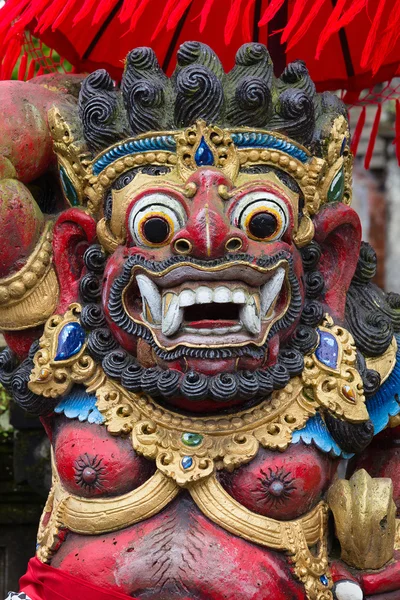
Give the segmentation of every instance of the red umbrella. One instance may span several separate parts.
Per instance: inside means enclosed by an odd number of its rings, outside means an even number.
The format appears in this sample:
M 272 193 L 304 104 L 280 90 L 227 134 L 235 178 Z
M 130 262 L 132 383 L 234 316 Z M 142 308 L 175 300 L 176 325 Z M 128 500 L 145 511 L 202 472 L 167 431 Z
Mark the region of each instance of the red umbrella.
M 241 44 L 252 40 L 266 43 L 279 70 L 296 57 L 306 61 L 311 75 L 319 90 L 332 89 L 360 90 L 391 78 L 399 71 L 400 53 L 400 3 L 386 0 L 212 0 L 126 0 L 7 0 L 0 12 L 0 55 L 3 59 L 3 77 L 7 74 L 21 39 L 18 34 L 27 29 L 73 64 L 77 71 L 90 71 L 105 66 L 116 80 L 121 76 L 124 56 L 135 46 L 152 45 L 161 63 L 170 74 L 174 66 L 175 49 L 184 41 L 196 39 L 208 44 L 215 50 L 228 70 L 233 64 L 235 52 Z
M 26 31 L 32 34 L 69 61 L 77 72 L 91 71 L 104 66 L 116 80 L 121 77 L 124 57 L 135 46 L 152 45 L 164 70 L 170 75 L 175 65 L 175 52 L 181 43 L 188 40 L 199 40 L 210 45 L 219 56 L 226 70 L 233 66 L 235 53 L 240 44 L 254 40 L 268 45 L 278 75 L 286 64 L 297 58 L 305 60 L 318 91 L 341 89 L 347 91 L 345 99 L 349 104 L 357 102 L 360 91 L 390 79 L 400 72 L 400 2 L 384 0 L 164 0 L 41 0 L 7 0 L 0 10 L 0 78 L 9 78 L 26 42 Z M 40 48 L 23 55 L 19 69 L 20 79 L 30 78 L 42 64 L 40 73 L 55 69 L 51 59 L 45 60 Z M 362 117 L 355 141 L 362 128 Z

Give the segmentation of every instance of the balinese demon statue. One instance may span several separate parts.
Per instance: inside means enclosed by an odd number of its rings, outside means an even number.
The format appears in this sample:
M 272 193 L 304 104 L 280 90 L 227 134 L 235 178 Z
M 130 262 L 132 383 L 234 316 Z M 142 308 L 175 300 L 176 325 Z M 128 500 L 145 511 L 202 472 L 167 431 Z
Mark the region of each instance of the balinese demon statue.
M 168 79 L 150 48 L 134 48 L 127 57 L 121 85 L 117 87 L 104 69 L 87 76 L 44 76 L 30 82 L 1 83 L 1 155 L 0 321 L 8 346 L 0 358 L 0 382 L 12 391 L 16 403 L 41 419 L 52 445 L 52 486 L 38 530 L 37 552 L 13 597 L 35 600 L 323 600 L 400 599 L 400 520 L 396 521 L 396 503 L 400 508 L 399 445 L 400 379 L 395 332 L 400 330 L 400 297 L 382 292 L 373 282 L 377 258 L 369 244 L 361 242 L 360 220 L 351 207 L 351 158 L 346 108 L 333 93 L 317 94 L 303 62 L 295 61 L 277 78 L 265 46 L 251 43 L 238 49 L 235 66 L 226 74 L 210 47 L 192 41 L 179 48 L 175 73 Z

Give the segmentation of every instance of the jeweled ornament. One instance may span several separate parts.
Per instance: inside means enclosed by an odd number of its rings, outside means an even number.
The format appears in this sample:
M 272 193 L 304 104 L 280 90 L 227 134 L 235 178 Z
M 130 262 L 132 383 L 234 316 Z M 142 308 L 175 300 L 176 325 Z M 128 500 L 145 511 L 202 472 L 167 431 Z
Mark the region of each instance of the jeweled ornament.
M 186 470 L 192 467 L 193 465 L 193 458 L 189 456 L 184 456 L 181 461 L 182 468 Z
M 203 136 L 195 153 L 194 158 L 196 163 L 200 168 L 200 166 L 213 165 L 214 163 L 214 157 L 212 152 L 205 140 Z
M 192 447 L 196 447 L 200 445 L 202 443 L 203 437 L 202 435 L 196 433 L 184 432 L 182 435 L 182 442 L 187 446 Z
M 315 354 L 319 361 L 328 367 L 335 369 L 338 364 L 338 353 L 339 349 L 337 340 L 336 340 L 335 336 L 328 332 L 318 329 L 317 331 L 319 335 L 319 343 L 317 348 Z
M 85 341 L 85 333 L 81 325 L 77 322 L 70 322 L 63 326 L 58 335 L 58 340 L 56 354 L 54 358 L 55 361 L 59 361 L 68 359 L 77 354 L 82 348 Z

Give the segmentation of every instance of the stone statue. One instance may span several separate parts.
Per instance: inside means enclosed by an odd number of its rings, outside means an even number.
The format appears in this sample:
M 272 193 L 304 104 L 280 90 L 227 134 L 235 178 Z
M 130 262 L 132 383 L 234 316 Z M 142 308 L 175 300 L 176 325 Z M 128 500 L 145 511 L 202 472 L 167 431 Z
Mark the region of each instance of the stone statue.
M 51 442 L 53 482 L 38 531 L 37 552 L 13 597 L 35 600 L 185 600 L 320 600 L 393 599 L 400 598 L 400 531 L 395 509 L 400 501 L 398 438 L 400 378 L 395 331 L 400 331 L 400 298 L 373 285 L 377 255 L 361 238 L 360 219 L 350 206 L 352 161 L 346 108 L 332 93 L 317 94 L 303 61 L 292 62 L 277 79 L 266 47 L 256 43 L 243 45 L 229 74 L 209 47 L 192 41 L 179 47 L 175 73 L 168 79 L 150 48 L 136 48 L 128 55 L 120 88 L 103 69 L 87 76 L 44 76 L 27 83 L 2 81 L 1 152 L 0 323 L 9 346 L 0 357 L 0 381 L 27 412 L 40 416 Z

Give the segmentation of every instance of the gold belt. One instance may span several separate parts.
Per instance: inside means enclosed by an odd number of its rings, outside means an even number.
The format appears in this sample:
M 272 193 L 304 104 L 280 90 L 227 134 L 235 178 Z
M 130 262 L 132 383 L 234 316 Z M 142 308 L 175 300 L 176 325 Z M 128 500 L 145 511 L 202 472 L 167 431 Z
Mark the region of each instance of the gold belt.
M 204 515 L 219 526 L 235 535 L 258 545 L 287 553 L 297 578 L 304 583 L 308 600 L 332 600 L 332 594 L 330 590 L 332 583 L 328 568 L 327 549 L 327 528 L 328 508 L 326 502 L 321 502 L 305 515 L 292 521 L 281 521 L 253 513 L 239 503 L 228 494 L 217 480 L 216 475 L 213 474 L 206 478 L 194 482 L 187 488 L 193 500 Z M 82 535 L 96 535 L 117 531 L 149 518 L 158 513 L 176 497 L 181 489 L 175 481 L 157 470 L 155 474 L 138 488 L 126 494 L 112 498 L 85 498 L 69 494 L 62 485 L 53 460 L 53 485 L 46 504 L 39 527 L 37 557 L 44 562 L 48 562 L 60 543 L 59 533 L 64 529 Z M 310 548 L 317 545 L 318 549 L 315 555 L 311 553 Z

